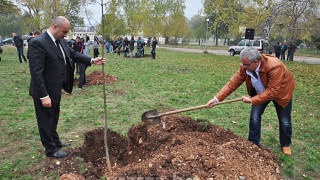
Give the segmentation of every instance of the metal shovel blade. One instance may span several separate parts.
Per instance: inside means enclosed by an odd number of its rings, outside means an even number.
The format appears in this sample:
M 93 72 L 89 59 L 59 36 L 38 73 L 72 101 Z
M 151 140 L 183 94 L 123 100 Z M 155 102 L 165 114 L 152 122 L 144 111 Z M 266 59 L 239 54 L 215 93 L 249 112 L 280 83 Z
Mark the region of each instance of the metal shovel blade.
M 144 123 L 148 125 L 153 125 L 162 123 L 161 122 L 161 120 L 159 114 L 157 110 L 150 110 L 152 111 L 148 111 L 143 113 L 141 118 Z

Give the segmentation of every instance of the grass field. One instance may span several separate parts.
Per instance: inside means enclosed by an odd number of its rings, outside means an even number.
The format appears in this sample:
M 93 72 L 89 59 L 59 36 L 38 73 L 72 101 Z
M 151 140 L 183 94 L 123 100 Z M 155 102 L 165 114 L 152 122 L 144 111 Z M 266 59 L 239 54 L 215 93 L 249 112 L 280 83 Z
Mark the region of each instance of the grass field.
M 314 57 L 320 58 L 320 51 L 315 49 L 315 48 L 311 50 L 311 49 L 302 48 L 298 48 L 294 54 L 296 56 Z M 188 44 L 170 45 L 161 44 L 160 46 L 165 47 L 185 48 L 192 49 L 198 49 L 205 50 L 205 43 L 204 45 Z M 208 45 L 207 48 L 209 50 L 224 50 L 227 52 L 230 46 L 223 46 L 219 45 L 219 46 L 212 45 Z M 286 57 L 288 52 L 289 51 L 286 51 Z M 273 55 L 275 55 L 274 52 Z
M 207 54 L 187 53 L 171 51 L 162 49 L 157 51 L 157 60 L 147 58 L 141 59 L 127 59 L 117 55 L 107 55 L 105 68 L 106 74 L 118 76 L 118 83 L 106 84 L 108 128 L 125 135 L 130 127 L 141 122 L 140 118 L 143 112 L 154 109 L 163 112 L 169 109 L 180 109 L 204 104 L 215 95 L 239 68 L 239 57 L 222 56 Z M 28 93 L 30 78 L 29 68 L 27 63 L 19 64 L 16 49 L 11 47 L 4 47 L 4 51 L 1 55 L 2 59 L 0 63 L 0 155 L 0 179 L 41 179 L 45 176 L 55 179 L 58 174 L 28 174 L 34 169 L 45 165 L 38 162 L 45 157 L 44 150 L 40 142 L 32 100 Z M 320 117 L 320 65 L 314 65 L 292 62 L 284 62 L 293 75 L 296 82 L 296 87 L 293 98 L 293 110 L 292 115 L 293 131 L 292 156 L 288 157 L 282 154 L 278 137 L 278 121 L 272 102 L 267 108 L 263 116 L 262 129 L 262 146 L 271 148 L 274 153 L 278 154 L 282 178 L 287 179 L 320 179 L 320 137 L 319 121 Z M 72 147 L 80 147 L 83 142 L 84 132 L 104 126 L 103 111 L 103 97 L 102 86 L 86 86 L 82 91 L 76 91 L 70 95 L 66 94 L 62 96 L 60 119 L 58 127 L 59 135 L 63 141 L 72 141 Z M 248 124 L 250 112 L 250 105 L 239 102 L 214 107 L 210 109 L 204 109 L 183 113 L 195 119 L 206 119 L 213 123 L 233 131 L 241 137 L 247 138 L 248 132 Z M 245 84 L 226 99 L 238 98 L 246 94 Z M 97 70 L 101 70 L 101 65 L 87 68 L 87 74 Z M 148 48 L 145 53 L 151 53 Z

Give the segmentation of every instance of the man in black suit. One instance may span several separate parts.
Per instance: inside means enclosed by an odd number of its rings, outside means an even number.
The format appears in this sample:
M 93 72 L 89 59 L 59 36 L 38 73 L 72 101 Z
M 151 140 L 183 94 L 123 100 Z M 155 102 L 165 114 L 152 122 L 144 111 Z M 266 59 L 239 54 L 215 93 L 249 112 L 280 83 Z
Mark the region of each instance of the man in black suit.
M 73 76 L 74 68 L 70 60 L 80 62 L 87 65 L 96 64 L 103 65 L 106 59 L 98 57 L 94 59 L 75 51 L 68 46 L 65 38 L 70 28 L 70 23 L 64 16 L 58 16 L 60 17 L 53 18 L 51 22 L 50 27 L 47 31 L 36 38 L 34 40 L 30 45 L 29 54 L 30 59 L 29 62 L 31 76 L 30 89 L 30 94 L 34 101 L 35 111 L 37 119 L 38 127 L 42 143 L 45 148 L 46 156 L 51 157 L 59 158 L 67 156 L 67 153 L 60 151 L 59 148 L 71 145 L 68 143 L 62 143 L 59 138 L 57 131 L 56 131 L 58 122 L 60 109 L 61 91 L 63 88 L 67 93 L 72 93 L 73 83 Z

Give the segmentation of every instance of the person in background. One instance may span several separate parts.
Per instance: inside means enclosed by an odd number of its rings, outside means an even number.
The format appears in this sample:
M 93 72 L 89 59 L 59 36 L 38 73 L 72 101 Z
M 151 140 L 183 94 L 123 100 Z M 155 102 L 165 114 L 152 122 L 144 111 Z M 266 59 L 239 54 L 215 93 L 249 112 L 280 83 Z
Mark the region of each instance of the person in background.
M 153 59 L 155 59 L 156 51 L 155 53 L 156 46 L 158 43 L 157 39 L 155 38 L 157 37 L 153 37 L 152 44 L 152 48 L 151 52 Z
M 84 47 L 85 42 L 83 37 L 81 37 L 80 40 Z M 84 52 L 85 51 L 81 52 L 84 53 Z M 84 48 L 83 47 L 83 49 L 84 49 Z
M 118 39 L 116 43 L 117 43 L 117 49 L 116 50 L 119 56 L 120 56 L 121 51 L 120 53 L 120 51 L 122 46 L 122 41 L 120 37 L 118 37 Z
M 285 65 L 278 59 L 273 56 L 262 54 L 261 55 L 255 47 L 248 47 L 241 51 L 240 55 L 241 65 L 239 70 L 223 88 L 212 99 L 207 102 L 207 107 L 213 107 L 216 103 L 221 102 L 245 82 L 246 82 L 247 90 L 250 96 L 242 96 L 242 102 L 251 104 L 251 111 L 249 127 L 249 135 L 248 139 L 253 143 L 255 147 L 259 146 L 261 134 L 261 117 L 268 104 L 272 101 L 277 112 L 279 123 L 280 144 L 285 155 L 289 156 L 291 155 L 291 151 L 290 147 L 292 134 L 291 113 L 292 109 L 292 99 L 295 83 L 293 77 Z
M 30 32 L 29 34 L 29 38 L 27 40 L 28 46 L 29 44 L 30 39 L 34 38 L 34 36 L 33 32 Z
M 108 42 L 107 40 L 105 45 L 107 54 L 111 53 L 110 52 L 110 48 L 109 41 Z
M 80 39 L 80 37 L 77 37 L 76 40 L 75 44 L 73 45 L 73 49 L 78 52 L 82 54 L 83 52 L 83 48 L 84 48 L 83 44 Z M 79 63 L 75 62 L 72 63 L 75 63 L 76 71 L 76 75 L 79 75 L 80 73 L 79 67 Z
M 296 51 L 296 45 L 292 42 L 294 41 L 290 41 L 288 48 L 288 53 L 287 60 L 292 61 L 293 61 L 294 52 Z
M 113 53 L 117 53 L 117 47 L 118 49 L 117 44 L 117 39 L 116 37 L 113 41 Z
M 128 45 L 129 47 L 129 42 L 127 37 L 125 37 L 123 43 L 123 44 L 124 57 L 127 57 L 127 53 L 129 52 L 129 48 Z
M 130 58 L 133 58 L 134 45 L 135 43 L 134 36 L 132 36 L 130 41 L 129 44 L 130 54 Z
M 141 37 L 139 37 L 137 41 L 137 58 L 140 58 L 141 57 L 141 53 L 142 45 Z
M 113 53 L 113 41 L 111 40 L 109 41 L 110 49 L 110 53 Z
M 287 50 L 287 45 L 283 42 L 281 46 L 281 60 L 285 60 L 285 53 Z
M 279 60 L 280 58 L 281 50 L 281 46 L 280 42 L 276 42 L 278 43 L 274 46 L 275 55 Z
M 83 86 L 86 82 L 86 72 L 85 74 L 87 67 L 87 65 L 82 63 L 78 63 L 79 65 L 79 78 L 78 89 L 76 89 L 77 91 L 81 90 Z M 86 36 L 86 40 L 84 46 L 85 47 L 84 52 L 83 54 L 87 56 L 90 56 L 90 40 L 89 36 Z
M 26 57 L 24 55 L 23 51 L 24 47 L 24 43 L 22 38 L 19 36 L 17 36 L 15 32 L 12 33 L 14 44 L 16 46 L 19 59 L 19 62 L 22 63 L 21 55 L 23 57 L 24 61 L 25 62 L 27 63 Z
M 97 36 L 94 36 L 93 48 L 94 50 L 94 58 L 98 57 L 99 53 L 98 46 L 99 44 Z
M 144 48 L 146 44 L 142 39 L 141 44 L 141 54 L 144 58 L 145 54 L 144 51 L 145 53 Z
M 62 158 L 69 155 L 59 149 L 71 145 L 70 143 L 63 143 L 60 138 L 57 131 L 57 127 L 59 119 L 60 110 L 61 92 L 63 88 L 68 94 L 72 92 L 74 76 L 73 66 L 70 59 L 83 63 L 89 66 L 92 64 L 96 64 L 100 65 L 105 63 L 105 59 L 100 57 L 94 59 L 71 49 L 64 38 L 67 37 L 69 30 L 71 26 L 69 20 L 62 16 L 52 18 L 49 29 L 36 38 L 30 45 L 29 53 L 30 57 L 29 65 L 31 77 L 30 88 L 29 93 L 33 98 L 37 123 L 42 144 L 45 148 L 45 153 L 47 157 Z
M 29 36 L 28 43 L 27 57 L 29 60 L 29 47 L 32 42 L 33 42 L 34 38 L 38 37 L 41 33 L 41 31 L 37 30 L 35 30 L 32 34 L 32 35 L 30 38 Z

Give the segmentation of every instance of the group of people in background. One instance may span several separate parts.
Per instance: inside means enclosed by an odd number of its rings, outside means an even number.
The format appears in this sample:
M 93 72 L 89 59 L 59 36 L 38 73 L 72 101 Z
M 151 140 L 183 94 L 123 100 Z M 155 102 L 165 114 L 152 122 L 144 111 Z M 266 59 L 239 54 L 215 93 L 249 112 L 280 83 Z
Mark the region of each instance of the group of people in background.
M 69 41 L 69 46 L 76 51 L 87 56 L 90 56 L 90 45 L 91 43 L 89 35 L 84 38 L 86 39 L 78 37 L 77 36 L 75 42 L 72 40 Z M 73 62 L 76 70 L 76 75 L 79 75 L 79 80 L 78 87 L 77 91 L 81 90 L 83 86 L 86 82 L 86 73 L 87 65 L 79 62 Z M 97 37 L 95 36 L 94 35 L 93 48 L 93 52 L 94 58 L 98 57 L 99 53 L 98 49 L 99 41 Z
M 284 43 L 276 42 L 278 43 L 274 46 L 275 54 L 278 59 L 285 60 L 293 61 L 294 52 L 295 52 L 297 47 L 296 46 L 291 40 L 289 44 L 287 47 L 286 43 L 282 42 Z M 288 49 L 287 58 L 286 60 L 285 56 L 286 52 Z
M 127 37 L 121 38 L 123 37 L 119 37 L 113 41 L 107 41 L 105 45 L 107 54 L 108 53 L 118 53 L 120 56 L 121 48 L 123 49 L 124 57 L 127 57 L 128 53 L 130 53 L 130 58 L 133 58 L 134 48 L 136 42 L 137 49 L 136 56 L 137 58 L 141 58 L 141 56 L 145 56 L 145 48 L 146 44 L 139 36 L 137 42 L 134 38 L 134 36 L 133 35 L 129 41 Z M 156 37 L 153 37 L 151 44 L 152 48 L 151 53 L 154 60 L 155 58 L 156 53 L 155 52 L 156 46 L 158 43 Z

